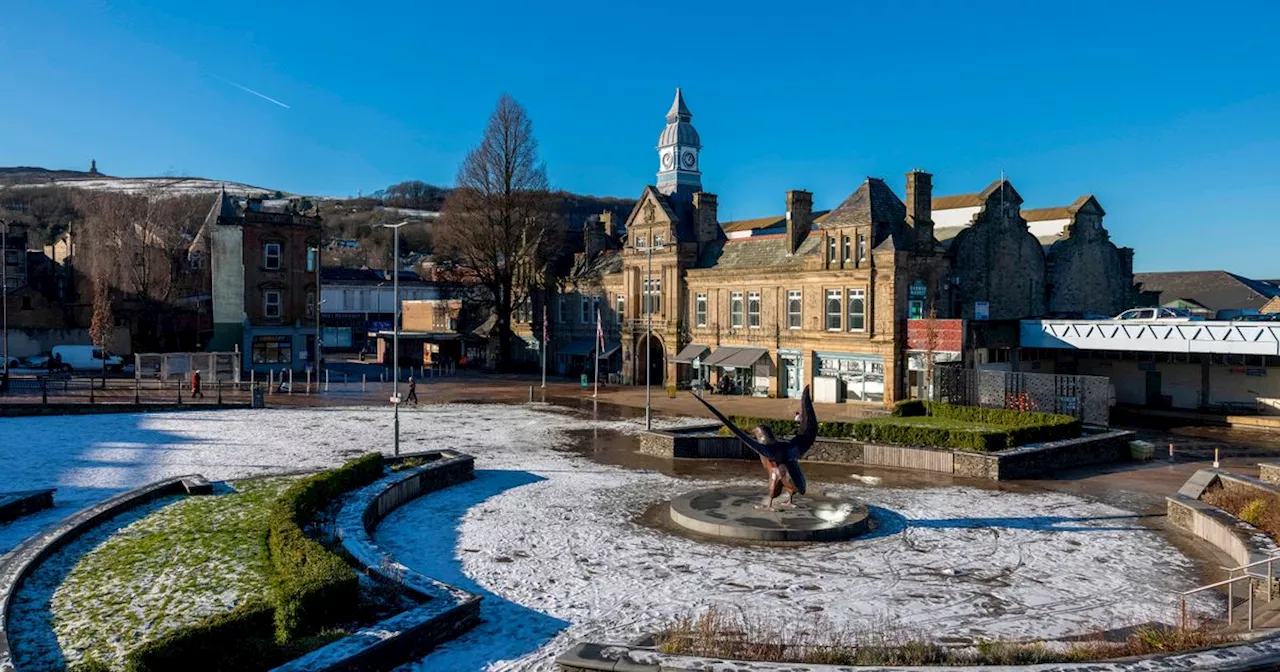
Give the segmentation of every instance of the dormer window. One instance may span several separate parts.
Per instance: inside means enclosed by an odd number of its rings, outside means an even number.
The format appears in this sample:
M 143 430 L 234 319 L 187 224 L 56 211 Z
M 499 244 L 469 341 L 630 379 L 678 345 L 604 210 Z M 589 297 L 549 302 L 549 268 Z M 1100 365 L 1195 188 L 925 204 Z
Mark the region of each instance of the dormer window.
M 645 236 L 638 236 L 636 240 L 636 249 L 641 250 L 646 249 L 647 245 L 646 244 L 647 240 Z
M 659 248 L 664 246 L 664 238 L 663 234 L 659 233 L 655 233 L 653 236 L 653 246 Z

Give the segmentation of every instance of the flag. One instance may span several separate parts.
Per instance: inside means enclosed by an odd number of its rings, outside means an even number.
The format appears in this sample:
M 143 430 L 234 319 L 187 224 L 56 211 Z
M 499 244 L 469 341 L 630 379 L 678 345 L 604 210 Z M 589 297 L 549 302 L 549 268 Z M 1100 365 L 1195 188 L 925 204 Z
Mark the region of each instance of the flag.
M 605 345 L 604 338 L 604 333 L 602 327 L 601 314 L 599 309 L 597 307 L 597 316 L 596 327 L 598 347 L 597 355 L 602 354 Z

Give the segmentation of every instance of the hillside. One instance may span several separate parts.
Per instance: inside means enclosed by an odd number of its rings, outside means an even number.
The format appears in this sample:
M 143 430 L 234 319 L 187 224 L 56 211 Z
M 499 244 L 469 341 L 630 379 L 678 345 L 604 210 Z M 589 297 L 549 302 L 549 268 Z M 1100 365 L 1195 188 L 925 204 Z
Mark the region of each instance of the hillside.
M 88 171 L 54 170 L 38 167 L 0 167 L 0 216 L 31 225 L 32 246 L 38 246 L 83 220 L 92 204 L 77 195 L 87 192 L 111 192 L 146 198 L 208 196 L 211 206 L 213 196 L 224 188 L 231 195 L 243 197 L 289 198 L 297 195 L 237 182 L 194 177 L 116 177 Z M 331 242 L 325 262 L 356 266 L 384 267 L 390 260 L 391 234 L 379 225 L 408 217 L 425 220 L 421 226 L 405 227 L 400 241 L 405 254 L 431 253 L 431 225 L 453 189 L 408 180 L 362 197 L 344 198 L 301 197 L 318 204 L 324 221 L 325 238 Z M 620 226 L 634 205 L 635 200 L 558 192 L 560 215 L 569 232 L 569 249 L 580 246 L 582 225 L 588 217 L 609 210 Z

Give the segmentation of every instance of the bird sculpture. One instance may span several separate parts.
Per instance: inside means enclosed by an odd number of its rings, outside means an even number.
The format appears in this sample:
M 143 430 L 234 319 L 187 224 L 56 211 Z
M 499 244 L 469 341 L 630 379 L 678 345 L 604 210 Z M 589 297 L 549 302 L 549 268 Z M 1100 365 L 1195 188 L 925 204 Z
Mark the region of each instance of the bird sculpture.
M 795 506 L 794 498 L 796 494 L 804 495 L 806 491 L 806 479 L 798 461 L 814 444 L 817 434 L 817 420 L 809 389 L 806 385 L 801 396 L 801 411 L 797 414 L 798 428 L 797 434 L 789 440 L 778 440 L 769 428 L 763 425 L 756 425 L 750 434 L 739 428 L 713 406 L 700 396 L 694 395 L 707 408 L 745 445 L 758 454 L 769 478 L 765 503 L 760 508 L 774 511 L 773 502 L 785 487 L 788 492 L 788 506 Z

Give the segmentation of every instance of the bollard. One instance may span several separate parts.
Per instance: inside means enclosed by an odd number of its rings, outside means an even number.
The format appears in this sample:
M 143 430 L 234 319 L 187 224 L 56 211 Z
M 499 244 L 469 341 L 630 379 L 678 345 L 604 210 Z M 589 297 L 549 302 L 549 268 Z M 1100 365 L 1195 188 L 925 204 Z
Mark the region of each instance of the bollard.
M 305 392 L 310 395 L 311 391 L 311 370 L 308 368 L 306 372 L 306 385 Z
M 1214 460 L 1213 464 L 1214 468 L 1220 468 L 1219 453 L 1219 448 L 1215 447 L 1214 454 Z
M 366 391 L 367 374 L 362 374 L 361 381 L 361 389 L 362 393 Z
M 221 405 L 223 403 L 222 394 L 221 383 L 220 379 L 216 381 L 217 395 L 217 404 Z
M 1170 442 L 1169 447 L 1169 462 L 1172 463 L 1174 462 L 1174 444 Z
M 256 388 L 255 372 L 256 371 L 251 369 L 250 374 L 250 391 Z
M 534 400 L 534 386 L 530 384 L 529 389 L 529 401 L 531 404 Z
M 328 370 L 325 370 L 324 374 L 325 374 L 324 389 L 325 393 L 329 391 L 330 374 Z
M 134 405 L 140 405 L 140 399 L 139 380 L 135 376 L 135 384 Z
M 180 381 L 176 384 L 177 394 L 177 404 L 180 405 L 182 404 L 182 382 Z
M 291 367 L 288 372 L 288 378 L 289 388 L 288 393 L 291 397 L 293 386 L 293 371 Z
M 41 380 L 42 402 L 43 404 L 47 404 L 47 379 L 41 376 L 40 382 Z
M 89 381 L 90 398 L 89 400 L 91 404 L 95 403 L 94 388 L 94 384 L 91 377 Z
M 274 373 L 272 370 L 268 370 L 269 379 L 267 389 L 268 396 L 272 394 L 275 386 L 274 381 Z

